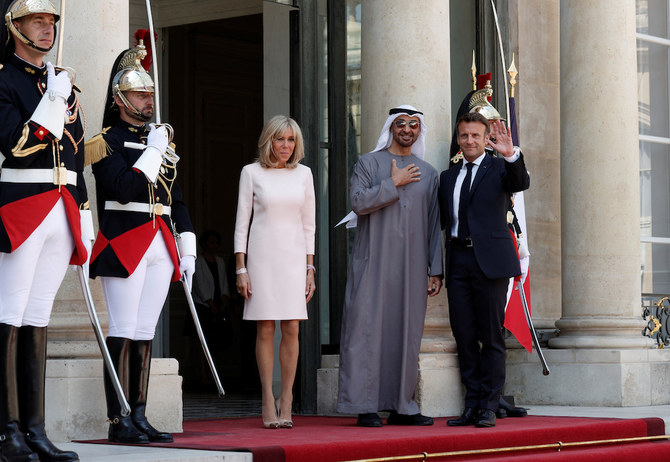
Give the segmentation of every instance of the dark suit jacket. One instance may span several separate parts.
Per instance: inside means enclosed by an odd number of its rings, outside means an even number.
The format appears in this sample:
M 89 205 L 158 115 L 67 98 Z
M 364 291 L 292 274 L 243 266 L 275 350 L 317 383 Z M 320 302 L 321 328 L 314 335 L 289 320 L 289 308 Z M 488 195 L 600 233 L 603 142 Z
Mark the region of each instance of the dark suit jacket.
M 501 158 L 495 158 L 487 154 L 483 159 L 478 169 L 470 190 L 470 201 L 467 218 L 477 262 L 485 275 L 490 279 L 515 277 L 520 274 L 520 266 L 514 243 L 507 224 L 507 213 L 511 193 L 528 189 L 530 180 L 522 155 L 513 164 Z M 450 236 L 453 218 L 453 196 L 456 180 L 463 161 L 440 173 L 439 193 L 440 209 L 443 229 L 447 229 L 447 240 Z M 446 255 L 445 274 L 448 282 L 449 274 L 449 256 L 450 246 L 446 245 Z

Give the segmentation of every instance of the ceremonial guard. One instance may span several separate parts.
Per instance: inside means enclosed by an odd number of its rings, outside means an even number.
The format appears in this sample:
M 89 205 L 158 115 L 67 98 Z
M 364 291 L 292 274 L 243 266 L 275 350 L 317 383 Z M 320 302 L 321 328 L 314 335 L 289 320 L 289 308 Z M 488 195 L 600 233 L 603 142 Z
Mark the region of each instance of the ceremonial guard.
M 151 358 L 151 349 L 156 327 L 171 281 L 178 281 L 183 272 L 190 283 L 195 268 L 196 240 L 181 190 L 175 180 L 177 156 L 169 142 L 172 130 L 168 125 L 146 124 L 154 116 L 154 83 L 140 63 L 147 54 L 142 44 L 123 52 L 117 59 L 111 73 L 103 121 L 103 131 L 87 143 L 87 159 L 92 163 L 96 184 L 99 231 L 92 251 L 90 275 L 101 279 L 109 314 L 109 333 L 106 342 L 122 387 L 131 407 L 131 416 L 123 416 L 111 379 L 106 369 L 104 382 L 109 423 L 108 441 L 128 443 L 172 442 L 172 434 L 157 431 L 149 423 L 145 415 Z M 175 241 L 173 221 L 178 237 Z
M 70 451 L 61 451 L 52 444 L 45 434 L 44 398 L 46 362 L 46 330 L 55 297 L 69 264 L 83 265 L 87 262 L 93 231 L 83 173 L 84 157 L 82 114 L 77 95 L 73 90 L 74 70 L 57 71 L 51 63 L 44 63 L 43 59 L 55 42 L 56 24 L 61 18 L 49 0 L 15 0 L 6 8 L 5 23 L 0 40 L 0 148 L 4 158 L 0 175 L 0 461 L 78 461 L 78 455 Z

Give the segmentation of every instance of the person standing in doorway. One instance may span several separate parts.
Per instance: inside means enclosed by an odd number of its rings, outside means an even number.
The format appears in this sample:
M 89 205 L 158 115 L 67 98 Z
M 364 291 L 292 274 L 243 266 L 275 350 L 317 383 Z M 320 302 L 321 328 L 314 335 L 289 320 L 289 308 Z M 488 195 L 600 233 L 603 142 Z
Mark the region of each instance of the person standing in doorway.
M 202 329 L 214 360 L 219 361 L 223 350 L 232 343 L 233 332 L 232 325 L 232 315 L 229 305 L 230 294 L 228 286 L 228 276 L 224 260 L 219 254 L 222 237 L 216 230 L 208 229 L 201 234 L 198 241 L 201 248 L 201 253 L 196 260 L 196 268 L 193 280 L 192 294 Z M 200 385 L 211 385 L 210 372 L 204 354 L 200 353 L 200 343 L 198 339 L 195 325 L 189 313 L 184 326 L 184 332 L 194 346 L 197 375 Z
M 307 305 L 315 291 L 315 195 L 311 170 L 300 163 L 304 156 L 304 145 L 300 128 L 294 120 L 285 116 L 275 116 L 266 123 L 259 138 L 257 162 L 245 166 L 241 172 L 234 240 L 234 250 L 236 257 L 236 288 L 245 299 L 244 319 L 257 321 L 256 354 L 262 390 L 262 420 L 265 428 L 293 428 L 292 413 L 293 389 L 299 351 L 299 320 L 307 320 Z M 281 340 L 279 348 L 279 358 L 281 369 L 281 397 L 275 403 L 272 386 L 273 375 L 275 323 L 278 319 L 281 327 Z

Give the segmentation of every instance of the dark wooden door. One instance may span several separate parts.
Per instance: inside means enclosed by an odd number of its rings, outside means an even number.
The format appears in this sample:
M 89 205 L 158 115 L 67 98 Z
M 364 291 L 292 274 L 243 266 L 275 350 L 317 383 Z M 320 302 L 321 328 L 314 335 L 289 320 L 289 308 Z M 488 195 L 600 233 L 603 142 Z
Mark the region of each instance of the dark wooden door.
M 229 306 L 229 328 L 219 333 L 227 338 L 211 338 L 210 346 L 226 391 L 246 390 L 257 387 L 258 382 L 254 354 L 255 324 L 241 321 L 242 303 L 234 288 L 233 238 L 239 177 L 242 167 L 255 159 L 257 140 L 263 125 L 263 38 L 262 15 L 254 15 L 167 28 L 164 87 L 167 91 L 167 111 L 164 119 L 174 126 L 177 152 L 181 157 L 178 166 L 179 178 L 197 235 L 208 229 L 216 230 L 222 237 L 221 252 L 228 264 L 229 284 L 233 297 Z M 208 377 L 207 368 L 203 370 L 202 356 L 192 330 L 188 331 L 190 317 L 181 286 L 173 284 L 170 301 L 170 355 L 179 359 L 186 389 L 200 386 Z M 216 390 L 211 386 L 205 385 L 206 390 Z

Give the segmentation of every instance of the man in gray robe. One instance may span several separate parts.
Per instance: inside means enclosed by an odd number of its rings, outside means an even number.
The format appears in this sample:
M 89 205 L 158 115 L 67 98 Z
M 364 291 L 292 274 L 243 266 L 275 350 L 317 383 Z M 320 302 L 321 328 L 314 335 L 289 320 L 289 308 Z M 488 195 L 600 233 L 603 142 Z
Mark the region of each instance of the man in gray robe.
M 357 229 L 346 287 L 341 340 L 339 378 L 338 412 L 358 415 L 357 426 L 382 427 L 378 411 L 391 411 L 387 425 L 433 425 L 432 418 L 421 415 L 414 397 L 418 373 L 418 359 L 428 297 L 439 294 L 442 283 L 441 233 L 438 200 L 438 174 L 432 166 L 423 160 L 426 128 L 422 113 L 410 106 L 404 105 L 391 110 L 375 151 L 362 155 L 356 165 L 350 181 L 350 196 L 353 209 L 357 215 Z

